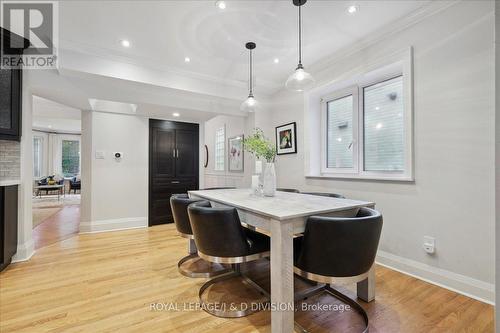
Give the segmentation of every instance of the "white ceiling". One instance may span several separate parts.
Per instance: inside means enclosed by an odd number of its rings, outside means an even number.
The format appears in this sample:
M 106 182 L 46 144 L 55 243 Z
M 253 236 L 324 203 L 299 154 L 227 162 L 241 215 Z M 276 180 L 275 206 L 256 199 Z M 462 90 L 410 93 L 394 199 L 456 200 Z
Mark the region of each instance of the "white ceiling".
M 246 82 L 248 75 L 248 56 L 243 44 L 249 40 L 257 42 L 255 53 L 255 73 L 257 86 L 282 87 L 287 76 L 294 70 L 297 60 L 297 10 L 290 0 L 245 1 L 241 0 L 227 0 L 227 10 L 218 10 L 213 0 L 195 1 L 68 1 L 60 3 L 59 17 L 61 48 L 72 49 L 109 56 L 149 67 L 201 74 L 216 78 Z M 429 1 L 364 1 L 310 0 L 303 8 L 303 32 L 304 66 L 308 66 L 351 44 L 386 25 L 403 17 L 429 3 Z M 359 6 L 360 11 L 353 15 L 347 13 L 347 7 L 354 3 Z M 122 38 L 131 41 L 131 48 L 123 48 L 119 42 Z M 183 61 L 186 56 L 191 58 L 190 64 Z M 279 65 L 272 62 L 275 57 L 280 59 Z
M 70 133 L 79 133 L 81 130 L 81 111 L 53 101 L 43 98 L 37 96 L 33 96 L 33 113 L 32 124 L 34 129 L 48 131 Z

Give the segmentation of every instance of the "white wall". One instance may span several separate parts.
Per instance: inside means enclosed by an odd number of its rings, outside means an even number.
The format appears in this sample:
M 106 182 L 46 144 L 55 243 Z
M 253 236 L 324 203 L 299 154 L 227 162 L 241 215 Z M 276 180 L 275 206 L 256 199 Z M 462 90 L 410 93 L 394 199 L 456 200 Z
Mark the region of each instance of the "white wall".
M 122 228 L 143 227 L 147 226 L 148 206 L 148 119 L 134 116 L 87 111 L 82 118 L 82 155 L 86 156 L 82 158 L 82 221 L 80 227 L 80 232 L 87 232 L 113 230 Z M 95 151 L 102 151 L 106 154 L 104 159 L 95 159 Z M 120 161 L 115 160 L 113 152 L 121 152 L 123 157 Z
M 204 137 L 209 153 L 209 162 L 207 168 L 204 168 L 205 188 L 216 187 L 232 186 L 237 187 L 250 187 L 251 175 L 254 171 L 254 158 L 248 153 L 244 152 L 244 172 L 228 172 L 228 138 L 243 135 L 248 135 L 252 133 L 254 122 L 254 116 L 250 115 L 247 117 L 225 116 L 217 116 L 205 122 L 204 131 Z M 225 143 L 225 171 L 214 171 L 215 145 L 215 131 L 224 126 L 226 130 Z M 205 154 L 199 155 L 204 156 Z
M 277 160 L 278 187 L 293 187 L 302 190 L 339 192 L 351 198 L 375 201 L 385 218 L 378 261 L 385 264 L 481 299 L 494 302 L 494 215 L 495 211 L 494 182 L 495 169 L 494 142 L 494 31 L 493 2 L 487 1 L 458 3 L 395 34 L 391 34 L 373 44 L 344 56 L 333 56 L 328 59 L 329 66 L 312 70 L 320 86 L 352 73 L 362 72 L 368 65 L 390 59 L 395 52 L 414 46 L 415 158 L 415 183 L 340 180 L 305 178 L 304 146 L 305 136 L 304 120 L 309 117 L 304 112 L 304 100 L 301 94 L 282 92 L 275 96 L 269 118 L 271 125 L 268 134 L 272 138 L 274 126 L 296 121 L 298 134 L 298 154 L 279 156 Z M 433 257 L 428 255 L 422 250 L 423 235 L 435 236 L 437 252 Z M 309 131 L 319 131 L 318 127 Z
M 495 143 L 496 151 L 496 194 L 495 192 L 496 212 L 496 253 L 496 285 L 496 304 L 500 304 L 500 83 L 500 60 L 499 56 L 500 52 L 500 44 L 499 40 L 500 36 L 500 2 L 496 0 L 495 5 L 495 71 L 496 75 L 495 80 L 496 98 L 495 102 L 496 112 L 495 122 L 496 126 L 496 145 Z M 496 332 L 500 332 L 500 306 L 496 306 L 495 311 L 496 314 L 495 319 Z

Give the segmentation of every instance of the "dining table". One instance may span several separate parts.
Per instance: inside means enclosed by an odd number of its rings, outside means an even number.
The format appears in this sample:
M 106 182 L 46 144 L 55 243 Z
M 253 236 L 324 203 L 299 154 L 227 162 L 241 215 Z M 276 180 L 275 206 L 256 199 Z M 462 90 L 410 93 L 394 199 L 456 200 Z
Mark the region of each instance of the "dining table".
M 375 203 L 371 202 L 287 192 L 276 191 L 274 196 L 266 196 L 258 195 L 250 188 L 236 189 L 195 190 L 189 192 L 189 197 L 203 199 L 209 201 L 213 207 L 232 207 L 236 208 L 241 222 L 254 229 L 270 236 L 271 244 L 270 259 L 271 281 L 271 328 L 273 333 L 289 333 L 294 331 L 294 282 L 293 239 L 295 235 L 299 235 L 304 232 L 307 219 L 312 216 L 355 217 L 360 207 L 374 207 Z M 371 267 L 367 279 L 357 283 L 357 296 L 365 302 L 373 301 L 375 297 L 375 280 L 374 267 Z

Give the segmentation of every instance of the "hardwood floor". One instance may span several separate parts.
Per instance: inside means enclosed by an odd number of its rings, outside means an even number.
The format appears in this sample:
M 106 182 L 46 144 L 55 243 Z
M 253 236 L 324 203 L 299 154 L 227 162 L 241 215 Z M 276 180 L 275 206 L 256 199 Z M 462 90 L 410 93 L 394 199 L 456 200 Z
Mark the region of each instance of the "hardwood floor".
M 63 207 L 60 211 L 50 216 L 33 229 L 33 237 L 36 250 L 48 245 L 55 243 L 74 236 L 79 233 L 80 213 L 80 205 L 69 205 Z
M 199 309 L 183 310 L 183 305 L 197 304 L 199 288 L 205 280 L 183 277 L 177 270 L 177 261 L 186 254 L 186 240 L 177 236 L 173 225 L 163 225 L 150 228 L 94 234 L 78 235 L 39 249 L 29 262 L 13 264 L 0 274 L 0 332 L 229 332 L 270 332 L 270 312 L 264 311 L 239 319 L 225 319 L 214 317 Z M 377 300 L 369 304 L 360 302 L 367 309 L 370 319 L 370 332 L 493 332 L 493 307 L 380 266 L 376 268 L 377 282 Z M 298 311 L 296 317 L 300 324 L 313 332 L 360 332 L 361 319 L 351 311 L 320 311 L 304 312 Z M 251 294 L 235 279 L 224 285 L 211 288 L 208 297 L 210 301 L 222 300 L 237 301 L 246 293 Z M 263 260 L 253 265 L 252 276 L 267 288 L 269 284 L 268 261 Z M 340 304 L 330 297 L 324 295 L 307 300 L 309 304 Z M 160 309 L 170 303 L 178 304 L 178 309 Z M 346 292 L 352 297 L 355 293 L 352 288 Z

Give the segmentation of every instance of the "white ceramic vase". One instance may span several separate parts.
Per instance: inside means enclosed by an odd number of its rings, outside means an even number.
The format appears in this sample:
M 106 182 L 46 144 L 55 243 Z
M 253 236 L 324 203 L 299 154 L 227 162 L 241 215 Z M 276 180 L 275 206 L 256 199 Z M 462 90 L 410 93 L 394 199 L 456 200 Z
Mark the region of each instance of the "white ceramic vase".
M 276 189 L 276 178 L 275 167 L 274 163 L 268 163 L 270 162 L 266 163 L 266 167 L 264 172 L 263 187 L 263 192 L 264 196 L 268 196 L 271 197 L 275 195 Z

